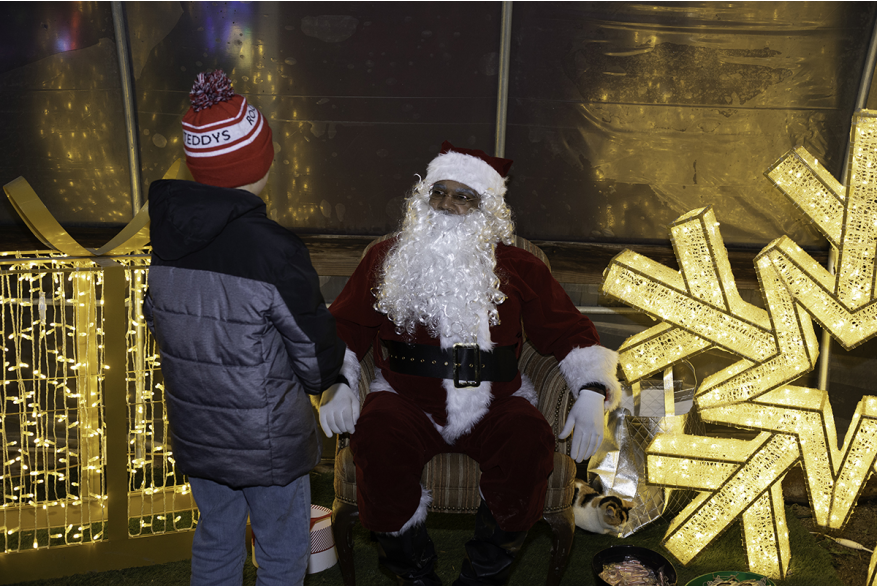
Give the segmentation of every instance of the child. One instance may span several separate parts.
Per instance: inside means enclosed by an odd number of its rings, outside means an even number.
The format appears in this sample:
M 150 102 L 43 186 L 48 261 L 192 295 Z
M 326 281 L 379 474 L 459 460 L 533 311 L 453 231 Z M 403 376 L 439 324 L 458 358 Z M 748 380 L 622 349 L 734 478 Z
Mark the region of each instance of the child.
M 159 345 L 174 460 L 188 477 L 201 515 L 193 542 L 191 584 L 242 584 L 247 516 L 258 538 L 259 584 L 303 584 L 309 554 L 310 489 L 308 472 L 320 461 L 321 447 L 308 394 L 318 394 L 338 380 L 346 346 L 336 336 L 335 323 L 324 304 L 307 249 L 298 237 L 266 217 L 266 205 L 258 196 L 266 184 L 274 153 L 271 129 L 261 113 L 233 90 L 224 72 L 200 73 L 190 95 L 192 105 L 182 119 L 187 164 L 196 182 L 162 179 L 150 185 L 149 202 L 153 251 L 143 314 Z

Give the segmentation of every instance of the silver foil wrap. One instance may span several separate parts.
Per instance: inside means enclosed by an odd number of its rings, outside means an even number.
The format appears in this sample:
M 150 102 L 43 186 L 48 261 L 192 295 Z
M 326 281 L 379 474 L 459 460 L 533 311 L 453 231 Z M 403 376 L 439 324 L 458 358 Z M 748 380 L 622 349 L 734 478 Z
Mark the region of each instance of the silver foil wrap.
M 645 449 L 657 434 L 703 434 L 703 424 L 692 409 L 694 387 L 682 387 L 682 381 L 645 380 L 641 383 L 639 391 L 625 385 L 621 406 L 608 414 L 603 443 L 588 463 L 588 483 L 604 494 L 615 495 L 632 504 L 627 523 L 621 527 L 620 536 L 627 537 L 667 513 L 678 512 L 693 496 L 692 492 L 666 489 L 646 484 L 645 461 Z M 665 409 L 668 394 L 672 394 L 673 411 Z

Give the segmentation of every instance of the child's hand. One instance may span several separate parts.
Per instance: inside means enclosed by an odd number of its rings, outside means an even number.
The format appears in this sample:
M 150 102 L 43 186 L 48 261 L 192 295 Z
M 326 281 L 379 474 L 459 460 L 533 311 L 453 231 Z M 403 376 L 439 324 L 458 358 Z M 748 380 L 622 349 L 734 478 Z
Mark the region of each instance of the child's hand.
M 319 411 L 320 424 L 327 437 L 332 437 L 334 433 L 341 434 L 355 432 L 355 425 L 360 413 L 360 402 L 349 386 L 343 383 L 336 383 L 322 393 Z

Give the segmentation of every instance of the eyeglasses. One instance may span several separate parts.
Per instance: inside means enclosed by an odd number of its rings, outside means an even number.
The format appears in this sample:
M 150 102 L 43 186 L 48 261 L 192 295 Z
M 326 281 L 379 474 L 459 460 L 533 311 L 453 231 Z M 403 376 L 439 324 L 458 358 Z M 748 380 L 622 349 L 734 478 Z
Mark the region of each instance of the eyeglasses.
M 431 189 L 429 196 L 430 200 L 442 200 L 449 196 L 455 204 L 467 206 L 477 206 L 481 198 L 474 192 L 467 190 L 450 190 L 442 186 L 436 186 Z

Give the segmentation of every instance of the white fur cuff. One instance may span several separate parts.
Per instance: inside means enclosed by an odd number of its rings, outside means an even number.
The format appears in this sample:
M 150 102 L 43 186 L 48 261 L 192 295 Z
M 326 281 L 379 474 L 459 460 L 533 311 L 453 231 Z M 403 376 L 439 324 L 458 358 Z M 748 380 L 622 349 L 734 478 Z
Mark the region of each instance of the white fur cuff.
M 522 382 L 521 386 L 512 396 L 517 397 L 521 397 L 527 400 L 532 405 L 538 408 L 538 395 L 534 385 L 528 377 L 522 371 L 521 376 Z
M 341 369 L 341 373 L 348 381 L 350 388 L 353 390 L 357 397 L 359 396 L 359 383 L 361 367 L 356 355 L 351 349 L 346 348 L 343 364 Z
M 395 532 L 388 532 L 387 534 L 394 536 L 399 536 L 403 534 L 412 527 L 425 522 L 428 512 L 428 508 L 432 501 L 431 492 L 421 485 L 422 490 L 420 503 L 411 518 L 403 525 L 401 529 Z
M 604 385 L 608 391 L 604 407 L 604 411 L 611 411 L 619 405 L 621 397 L 621 386 L 617 378 L 618 353 L 614 351 L 598 345 L 587 347 L 575 348 L 558 364 L 571 390 L 573 397 L 577 399 L 579 390 L 585 384 L 595 382 Z

